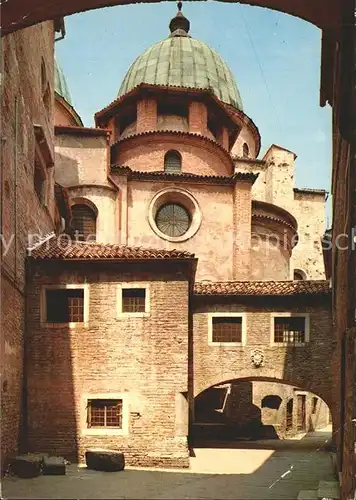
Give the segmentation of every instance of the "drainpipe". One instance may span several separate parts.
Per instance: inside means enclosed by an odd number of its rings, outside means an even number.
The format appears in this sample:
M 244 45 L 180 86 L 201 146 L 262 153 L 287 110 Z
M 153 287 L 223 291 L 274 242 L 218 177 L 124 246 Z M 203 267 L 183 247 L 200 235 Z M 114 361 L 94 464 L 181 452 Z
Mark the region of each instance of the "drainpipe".
M 18 103 L 18 99 L 16 96 L 15 101 L 15 130 L 14 153 L 14 203 L 14 253 L 15 257 L 14 266 L 14 274 L 15 282 L 17 279 L 17 198 L 18 176 L 18 110 L 19 108 Z
M 117 223 L 117 230 L 118 232 L 117 239 L 121 244 L 120 237 L 120 230 L 121 226 L 120 221 L 121 212 L 120 208 L 120 195 L 121 189 L 114 179 L 113 179 L 111 175 L 109 173 L 108 178 L 109 182 L 110 181 L 117 191 L 116 203 Z

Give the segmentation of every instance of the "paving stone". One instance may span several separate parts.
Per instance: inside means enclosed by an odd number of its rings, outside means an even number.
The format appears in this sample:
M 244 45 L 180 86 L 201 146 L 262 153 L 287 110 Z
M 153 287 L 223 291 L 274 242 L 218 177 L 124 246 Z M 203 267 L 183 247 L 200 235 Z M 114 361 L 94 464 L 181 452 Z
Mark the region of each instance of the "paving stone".
M 335 481 L 320 481 L 319 484 L 318 493 L 318 497 L 321 499 L 340 499 L 340 490 L 339 483 Z
M 301 490 L 298 495 L 297 500 L 313 500 L 318 499 L 318 491 L 316 490 Z

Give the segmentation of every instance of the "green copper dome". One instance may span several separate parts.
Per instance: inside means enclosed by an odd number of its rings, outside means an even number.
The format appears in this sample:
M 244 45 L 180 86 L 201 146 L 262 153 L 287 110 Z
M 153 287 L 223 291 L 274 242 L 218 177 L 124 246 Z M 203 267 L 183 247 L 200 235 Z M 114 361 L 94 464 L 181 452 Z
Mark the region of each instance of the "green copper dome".
M 64 74 L 62 70 L 55 59 L 54 64 L 54 90 L 62 97 L 71 105 L 72 105 L 71 97 L 69 91 L 67 83 Z
M 122 83 L 117 97 L 122 96 L 141 83 L 169 86 L 176 86 L 189 88 L 210 89 L 218 99 L 239 109 L 243 109 L 241 97 L 231 70 L 219 55 L 206 44 L 199 40 L 193 38 L 188 35 L 189 22 L 182 14 L 179 9 L 177 16 L 170 22 L 171 35 L 166 39 L 157 43 L 148 49 L 133 62 Z

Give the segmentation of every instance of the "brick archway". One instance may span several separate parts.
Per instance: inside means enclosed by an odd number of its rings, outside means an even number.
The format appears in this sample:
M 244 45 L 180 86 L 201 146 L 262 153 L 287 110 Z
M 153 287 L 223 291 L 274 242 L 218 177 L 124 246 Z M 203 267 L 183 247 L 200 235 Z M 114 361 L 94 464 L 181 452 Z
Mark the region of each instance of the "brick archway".
M 65 0 L 54 2 L 49 2 L 46 0 L 32 0 L 30 4 L 21 0 L 14 0 L 3 3 L 1 10 L 2 18 L 2 36 L 24 28 L 44 21 L 58 18 L 76 13 L 110 6 L 140 3 L 156 3 L 158 0 L 112 0 Z M 289 14 L 303 19 L 317 26 L 322 29 L 328 30 L 339 27 L 341 20 L 342 1 L 338 0 L 239 0 L 239 3 L 268 8 Z
M 236 382 L 244 381 L 249 382 L 269 382 L 287 385 L 290 386 L 295 387 L 301 390 L 310 392 L 321 398 L 329 407 L 332 411 L 332 395 L 330 389 L 325 387 L 324 388 L 319 385 L 314 383 L 313 380 L 301 380 L 298 376 L 294 380 L 265 376 L 255 376 L 237 377 L 232 375 L 231 377 L 225 377 L 221 378 L 221 376 L 214 377 L 214 380 L 210 380 L 206 382 L 205 386 L 200 387 L 194 394 L 195 398 L 204 391 L 217 385 L 226 384 L 233 381 Z

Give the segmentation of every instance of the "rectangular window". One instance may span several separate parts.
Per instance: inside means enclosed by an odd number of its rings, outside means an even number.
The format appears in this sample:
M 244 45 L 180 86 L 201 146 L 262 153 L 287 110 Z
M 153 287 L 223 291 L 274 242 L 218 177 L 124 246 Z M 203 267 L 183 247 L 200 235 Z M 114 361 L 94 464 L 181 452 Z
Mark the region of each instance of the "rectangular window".
M 146 288 L 122 288 L 122 312 L 127 313 L 146 312 Z
M 212 342 L 233 343 L 242 343 L 242 317 L 222 317 L 218 316 L 212 318 Z
M 303 316 L 283 316 L 279 317 L 274 317 L 274 343 L 293 344 L 300 344 L 305 343 L 306 339 L 306 318 Z
M 122 428 L 122 415 L 123 403 L 122 399 L 110 400 L 96 399 L 88 400 L 87 413 L 87 423 L 89 428 L 97 427 L 95 428 L 109 427 Z
M 46 322 L 51 323 L 61 323 L 80 322 L 84 322 L 84 289 L 77 288 L 75 289 L 46 289 Z

